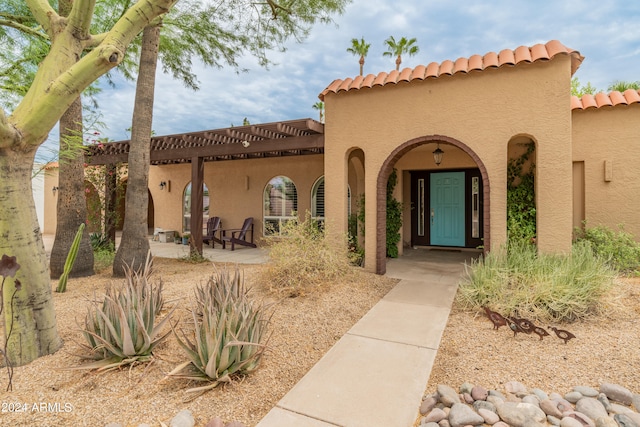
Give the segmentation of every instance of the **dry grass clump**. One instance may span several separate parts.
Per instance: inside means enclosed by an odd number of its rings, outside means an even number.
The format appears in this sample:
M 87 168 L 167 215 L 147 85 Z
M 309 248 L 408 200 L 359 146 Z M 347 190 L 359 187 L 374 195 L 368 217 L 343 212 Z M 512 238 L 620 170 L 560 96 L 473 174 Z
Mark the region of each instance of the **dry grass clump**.
M 351 263 L 346 240 L 331 238 L 330 234 L 326 234 L 322 224 L 312 218 L 307 214 L 304 222 L 290 221 L 281 230 L 283 237 L 270 245 L 270 261 L 263 271 L 262 280 L 274 290 L 293 296 L 301 295 L 321 286 L 331 283 L 332 281 L 348 279 L 353 273 L 355 269 Z
M 604 259 L 594 254 L 588 245 L 579 242 L 574 245 L 571 255 L 538 253 L 534 245 L 526 244 L 510 244 L 508 250 L 494 251 L 474 263 L 468 271 L 468 277 L 459 285 L 458 302 L 463 309 L 477 309 L 483 306 L 488 306 L 493 310 L 512 315 L 527 316 L 541 321 L 556 322 L 571 322 L 601 314 L 609 310 L 611 290 L 614 286 L 617 274 Z

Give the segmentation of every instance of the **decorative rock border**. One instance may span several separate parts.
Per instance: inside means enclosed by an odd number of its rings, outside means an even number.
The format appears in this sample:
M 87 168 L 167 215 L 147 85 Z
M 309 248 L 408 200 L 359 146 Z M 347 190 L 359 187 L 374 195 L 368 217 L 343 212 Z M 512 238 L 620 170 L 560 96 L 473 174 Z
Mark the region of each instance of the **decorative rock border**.
M 447 385 L 438 385 L 436 393 L 424 395 L 420 410 L 420 427 L 456 427 L 484 425 L 491 425 L 495 427 L 542 427 L 549 426 L 572 427 L 640 427 L 640 396 L 617 384 L 605 383 L 600 384 L 599 389 L 587 386 L 577 386 L 563 396 L 555 392 L 548 394 L 539 388 L 528 389 L 524 384 L 514 381 L 505 383 L 505 393 L 468 383 L 462 384 L 458 391 Z

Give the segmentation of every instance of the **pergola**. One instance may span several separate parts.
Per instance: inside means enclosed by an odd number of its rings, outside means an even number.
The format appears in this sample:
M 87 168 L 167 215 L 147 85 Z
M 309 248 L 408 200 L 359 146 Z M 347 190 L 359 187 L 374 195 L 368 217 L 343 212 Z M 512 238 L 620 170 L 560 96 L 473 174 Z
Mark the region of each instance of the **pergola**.
M 286 121 L 233 127 L 162 136 L 152 136 L 151 141 L 150 165 L 161 165 L 191 163 L 191 180 L 192 184 L 191 199 L 191 233 L 194 247 L 202 254 L 203 200 L 204 162 L 320 154 L 324 153 L 324 125 L 316 120 L 308 118 Z M 119 163 L 128 163 L 130 140 L 91 145 L 86 154 L 86 162 L 90 165 L 115 165 Z M 106 185 L 108 194 L 115 190 L 115 184 L 109 181 Z

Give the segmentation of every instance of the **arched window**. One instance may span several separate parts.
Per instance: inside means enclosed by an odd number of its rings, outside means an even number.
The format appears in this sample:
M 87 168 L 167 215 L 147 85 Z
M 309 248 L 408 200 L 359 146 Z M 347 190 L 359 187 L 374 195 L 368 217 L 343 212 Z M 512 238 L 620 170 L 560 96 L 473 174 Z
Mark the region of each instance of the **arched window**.
M 325 194 L 324 175 L 315 182 L 312 191 L 311 199 L 312 217 L 320 223 L 323 223 L 325 218 Z
M 277 176 L 270 180 L 266 186 L 264 192 L 264 236 L 275 235 L 280 235 L 282 226 L 287 220 L 297 219 L 297 192 L 294 182 L 287 177 L 283 176 Z
M 183 195 L 183 233 L 191 232 L 190 225 L 191 227 L 191 195 L 192 183 L 190 182 L 185 188 Z M 203 182 L 203 227 L 206 227 L 206 223 L 209 217 L 210 198 L 208 188 Z

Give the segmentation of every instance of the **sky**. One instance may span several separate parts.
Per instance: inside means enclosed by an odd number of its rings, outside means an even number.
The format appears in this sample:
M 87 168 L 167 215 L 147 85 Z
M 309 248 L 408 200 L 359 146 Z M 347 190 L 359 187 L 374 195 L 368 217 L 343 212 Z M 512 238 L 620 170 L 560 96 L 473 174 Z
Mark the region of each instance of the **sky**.
M 247 57 L 240 60 L 241 67 L 248 68 L 248 72 L 239 74 L 231 68 L 215 69 L 193 64 L 200 83 L 200 91 L 194 92 L 158 69 L 154 108 L 153 130 L 155 135 L 165 135 L 242 125 L 245 116 L 252 124 L 265 123 L 310 117 L 318 120 L 318 111 L 313 109 L 319 95 L 333 80 L 357 76 L 359 72 L 358 58 L 347 52 L 353 38 L 363 38 L 371 44 L 364 68 L 364 75 L 392 71 L 395 67 L 395 58 L 383 57 L 384 42 L 389 36 L 415 38 L 420 51 L 414 57 L 403 56 L 402 68 L 463 57 L 559 40 L 566 46 L 579 51 L 585 58 L 574 77 L 603 91 L 614 81 L 640 81 L 640 0 L 354 0 L 347 6 L 344 14 L 334 16 L 335 24 L 317 24 L 303 43 L 289 42 L 285 53 L 275 52 L 268 55 L 275 64 L 266 69 L 261 68 L 253 58 Z M 115 140 L 128 140 L 135 94 L 135 83 L 116 77 L 115 88 L 106 87 L 97 98 L 105 127 L 99 136 Z M 48 145 L 57 144 L 57 131 L 51 132 Z

